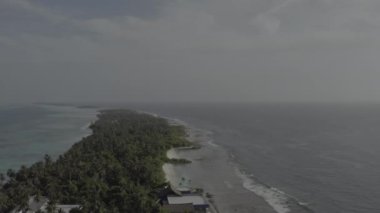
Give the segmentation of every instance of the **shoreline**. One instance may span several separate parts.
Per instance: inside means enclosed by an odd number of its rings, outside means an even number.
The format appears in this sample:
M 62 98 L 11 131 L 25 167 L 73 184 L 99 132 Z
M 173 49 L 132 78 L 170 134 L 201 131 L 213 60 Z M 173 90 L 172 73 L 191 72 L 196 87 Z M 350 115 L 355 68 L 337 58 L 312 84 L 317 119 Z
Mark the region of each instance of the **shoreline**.
M 172 167 L 175 165 L 168 163 L 164 163 L 162 167 L 162 168 L 164 172 L 166 181 L 170 182 L 170 184 L 174 184 L 177 185 L 178 174 L 175 173 L 175 169 Z M 166 156 L 169 158 L 178 158 L 178 157 L 177 153 L 176 153 L 174 148 L 172 148 L 167 151 Z
M 34 109 L 43 110 L 43 115 L 37 119 L 35 118 L 27 118 L 21 122 L 19 120 L 14 127 L 6 119 L 4 127 L 9 129 L 6 135 L 3 139 L 4 148 L 2 154 L 0 169 L 0 173 L 6 174 L 8 169 L 18 170 L 23 166 L 30 166 L 35 162 L 41 161 L 46 153 L 54 159 L 56 159 L 70 149 L 74 144 L 91 135 L 93 131 L 89 128 L 92 123 L 96 121 L 99 111 L 95 109 L 82 109 L 75 106 L 53 106 L 38 104 L 24 104 L 22 105 L 15 105 L 10 108 L 5 106 L 3 110 L 23 109 Z M 23 127 L 28 121 L 37 123 L 31 127 Z M 66 117 L 66 114 L 75 118 L 68 121 L 61 119 Z M 24 128 L 29 128 L 25 135 L 22 129 L 13 128 L 18 126 Z M 22 146 L 25 150 L 18 148 Z M 22 134 L 18 134 L 21 130 Z
M 168 120 L 171 125 L 181 125 L 185 127 L 188 141 L 201 145 L 201 149 L 186 149 L 174 148 L 167 151 L 167 158 L 184 158 L 193 162 L 185 165 L 164 164 L 162 168 L 165 174 L 165 178 L 174 186 L 178 186 L 179 180 L 183 177 L 191 181 L 193 188 L 203 188 L 205 193 L 212 195 L 212 197 L 209 201 L 218 213 L 227 213 L 231 212 L 248 213 L 297 213 L 312 212 L 311 210 L 299 203 L 296 199 L 277 189 L 266 185 L 256 180 L 252 175 L 246 174 L 234 160 L 234 157 L 229 153 L 224 148 L 213 142 L 212 133 L 205 130 L 197 129 L 180 120 L 163 117 Z
M 33 211 L 44 210 L 46 203 L 36 203 L 35 196 L 43 197 L 48 206 L 55 207 L 61 205 L 74 205 L 81 209 L 81 212 L 99 212 L 109 209 L 119 212 L 159 212 L 162 207 L 157 201 L 160 197 L 161 191 L 165 191 L 163 172 L 154 165 L 163 165 L 165 161 L 164 156 L 168 147 L 179 147 L 189 145 L 184 139 L 185 132 L 182 127 L 169 126 L 164 120 L 144 114 L 139 114 L 134 111 L 121 109 L 119 110 L 107 110 L 101 111 L 96 122 L 91 126 L 92 134 L 78 142 L 56 160 L 46 154 L 42 161 L 37 161 L 29 167 L 25 166 L 16 171 L 11 171 L 7 173 L 9 180 L 0 186 L 0 196 L 4 202 L 0 203 L 0 212 L 25 211 L 33 207 Z M 122 200 L 133 200 L 133 202 L 118 202 Z M 134 164 L 125 164 L 125 162 L 134 162 Z M 40 183 L 48 183 L 49 187 L 45 185 Z M 131 138 L 124 138 L 127 134 Z
M 166 179 L 174 186 L 178 186 L 179 180 L 183 177 L 191 181 L 192 187 L 204 189 L 204 192 L 212 196 L 208 199 L 209 203 L 214 207 L 215 212 L 222 213 L 236 212 L 243 213 L 278 213 L 262 198 L 243 187 L 242 180 L 236 174 L 236 168 L 227 152 L 221 147 L 213 142 L 211 138 L 211 132 L 207 132 L 203 130 L 193 128 L 181 121 L 170 119 L 171 124 L 186 126 L 187 138 L 190 142 L 195 142 L 202 147 L 199 149 L 170 149 L 167 153 L 168 158 L 183 158 L 193 161 L 189 164 L 183 165 L 164 164 L 163 169 Z

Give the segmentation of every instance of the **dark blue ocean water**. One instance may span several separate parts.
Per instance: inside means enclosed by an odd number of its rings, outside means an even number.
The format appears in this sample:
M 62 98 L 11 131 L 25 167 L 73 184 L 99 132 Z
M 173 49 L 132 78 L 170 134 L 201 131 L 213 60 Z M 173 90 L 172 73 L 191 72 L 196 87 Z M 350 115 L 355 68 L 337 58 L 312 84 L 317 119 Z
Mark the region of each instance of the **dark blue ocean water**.
M 89 129 L 87 128 L 90 122 L 96 120 L 96 111 L 92 109 L 87 109 L 63 106 L 55 106 L 30 105 L 26 106 L 0 106 L 0 172 L 4 173 L 8 168 L 17 169 L 22 165 L 30 165 L 35 162 L 42 159 L 45 153 L 55 157 L 69 149 L 71 145 L 77 142 L 83 137 L 91 133 Z
M 215 143 L 221 145 L 236 157 L 236 161 L 248 174 L 252 174 L 262 182 L 278 189 L 306 204 L 315 212 L 324 213 L 376 213 L 380 211 L 380 105 L 350 104 L 182 104 L 168 105 L 127 105 L 127 107 L 143 110 L 174 118 L 180 119 L 194 126 L 212 131 Z

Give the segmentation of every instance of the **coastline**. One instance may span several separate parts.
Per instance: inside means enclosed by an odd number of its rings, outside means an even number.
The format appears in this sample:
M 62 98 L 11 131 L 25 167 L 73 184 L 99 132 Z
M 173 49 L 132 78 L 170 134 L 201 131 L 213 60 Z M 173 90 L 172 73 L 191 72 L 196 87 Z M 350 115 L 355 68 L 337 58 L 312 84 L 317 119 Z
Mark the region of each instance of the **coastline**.
M 279 213 L 261 197 L 243 187 L 241 178 L 236 173 L 236 167 L 228 154 L 223 148 L 212 142 L 211 133 L 203 130 L 193 128 L 181 121 L 171 119 L 169 123 L 185 126 L 188 135 L 187 139 L 191 142 L 195 142 L 202 146 L 200 149 L 182 150 L 184 149 L 170 149 L 167 153 L 168 158 L 184 158 L 192 161 L 192 163 L 184 165 L 164 164 L 163 169 L 166 179 L 174 186 L 178 186 L 179 180 L 183 177 L 191 181 L 192 187 L 204 189 L 204 192 L 211 195 L 209 201 L 218 213 L 227 213 L 231 212 L 248 213 Z M 286 213 L 286 210 L 281 213 Z
M 177 185 L 178 183 L 178 174 L 176 174 L 176 172 L 174 168 L 174 165 L 170 163 L 164 163 L 164 164 L 162 167 L 162 168 L 164 172 L 166 181 L 170 182 L 173 185 Z M 178 156 L 174 148 L 168 150 L 166 154 L 167 157 L 170 158 L 178 158 Z
M 187 164 L 173 164 L 167 163 L 162 165 L 163 173 L 165 177 L 174 187 L 178 187 L 182 177 L 190 182 L 189 186 L 196 188 L 202 188 L 211 207 L 212 212 L 224 213 L 228 212 L 279 213 L 292 213 L 311 212 L 302 210 L 308 209 L 299 204 L 295 199 L 288 195 L 259 181 L 255 180 L 254 176 L 245 173 L 235 162 L 234 157 L 224 148 L 213 142 L 213 133 L 202 129 L 198 129 L 191 126 L 182 121 L 163 117 L 172 125 L 179 125 L 185 127 L 187 140 L 194 143 L 194 146 L 173 148 L 167 151 L 162 152 L 161 155 L 166 154 L 168 158 L 185 159 L 189 160 L 193 163 Z M 84 130 L 87 124 L 80 129 Z M 154 115 L 155 119 L 160 116 Z M 146 114 L 153 114 L 144 112 Z
M 0 212 L 25 211 L 36 205 L 33 197 L 42 196 L 51 207 L 72 204 L 81 208 L 81 212 L 101 212 L 107 209 L 111 209 L 116 212 L 159 212 L 162 207 L 156 200 L 161 198 L 161 190 L 165 191 L 163 172 L 156 165 L 164 165 L 166 150 L 170 147 L 182 147 L 189 144 L 184 139 L 185 133 L 182 127 L 169 126 L 164 120 L 144 114 L 140 114 L 130 110 L 105 110 L 100 112 L 98 119 L 91 127 L 92 132 L 91 136 L 84 138 L 75 144 L 56 160 L 46 154 L 42 161 L 36 162 L 29 167 L 25 166 L 16 171 L 11 171 L 7 173 L 8 180 L 0 188 L 0 196 L 3 201 L 0 205 Z M 36 206 L 34 210 L 43 210 L 45 204 L 41 202 L 41 206 Z M 120 201 L 133 200 L 133 202 L 118 202 Z M 125 164 L 125 162 L 133 162 L 133 164 Z M 132 137 L 126 139 L 127 135 Z
M 72 145 L 93 133 L 89 127 L 93 122 L 97 120 L 98 110 L 94 109 L 89 110 L 85 109 L 81 109 L 75 106 L 52 106 L 36 104 L 26 104 L 24 105 L 16 105 L 9 107 L 3 107 L 2 110 L 12 116 L 16 115 L 16 120 L 11 119 L 7 119 L 3 117 L 0 130 L 1 134 L 1 141 L 2 149 L 0 153 L 0 173 L 6 173 L 8 169 L 18 170 L 22 166 L 29 166 L 33 163 L 42 160 L 45 154 L 50 155 L 53 159 L 57 159 L 60 155 L 69 150 Z M 17 119 L 21 114 L 22 120 Z
M 202 188 L 206 194 L 212 195 L 208 202 L 216 209 L 214 211 L 220 213 L 228 213 L 232 212 L 247 213 L 303 213 L 312 211 L 305 206 L 299 203 L 296 199 L 277 189 L 266 185 L 260 181 L 256 180 L 254 176 L 247 174 L 239 167 L 235 161 L 234 156 L 227 152 L 224 148 L 213 142 L 212 132 L 195 128 L 180 120 L 163 117 L 173 125 L 181 125 L 185 127 L 187 134 L 187 140 L 201 146 L 201 149 L 188 149 L 174 148 L 167 151 L 167 158 L 183 158 L 192 161 L 192 163 L 183 165 L 176 165 L 167 163 L 162 166 L 166 178 L 174 187 L 178 187 L 179 182 L 183 178 L 191 181 L 191 186 L 195 188 Z

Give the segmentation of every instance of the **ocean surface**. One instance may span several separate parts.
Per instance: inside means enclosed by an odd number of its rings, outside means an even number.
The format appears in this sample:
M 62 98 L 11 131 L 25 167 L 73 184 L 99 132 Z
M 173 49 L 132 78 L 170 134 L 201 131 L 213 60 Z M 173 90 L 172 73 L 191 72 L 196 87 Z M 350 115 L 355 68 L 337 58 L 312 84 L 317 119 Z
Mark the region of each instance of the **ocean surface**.
M 380 213 L 380 105 L 348 104 L 176 104 L 168 105 L 127 105 L 127 107 L 145 111 L 181 120 L 194 127 L 201 128 L 209 132 L 213 143 L 226 149 L 240 170 L 235 174 L 241 177 L 243 187 L 261 196 L 270 202 L 286 205 L 286 200 L 296 200 L 299 204 L 304 205 L 313 212 L 324 213 Z M 288 207 L 284 206 L 277 212 L 287 212 Z
M 31 105 L 24 105 L 22 106 L 0 106 L 0 173 L 5 173 L 9 169 L 18 169 L 22 165 L 30 165 L 40 160 L 42 160 L 45 154 L 49 154 L 54 158 L 68 150 L 74 143 L 78 142 L 81 138 L 92 133 L 88 127 L 91 122 L 96 120 L 96 110 L 87 108 L 79 108 L 67 106 Z
M 263 197 L 264 199 L 277 205 L 278 212 L 286 212 L 291 206 L 287 206 L 287 200 L 294 200 L 316 213 L 376 213 L 380 211 L 380 105 L 348 104 L 169 104 L 163 105 L 119 104 L 111 107 L 125 107 L 149 112 L 183 121 L 187 124 L 205 131 L 210 139 L 210 145 L 221 147 L 226 151 L 237 166 L 236 175 L 241 178 L 241 184 L 249 191 Z M 0 107 L 0 171 L 4 172 L 9 168 L 18 168 L 22 165 L 29 165 L 42 158 L 46 153 L 56 157 L 68 149 L 83 136 L 90 134 L 87 125 L 96 118 L 96 110 L 71 107 L 43 106 L 33 105 L 27 106 Z M 286 205 L 281 207 L 276 204 Z

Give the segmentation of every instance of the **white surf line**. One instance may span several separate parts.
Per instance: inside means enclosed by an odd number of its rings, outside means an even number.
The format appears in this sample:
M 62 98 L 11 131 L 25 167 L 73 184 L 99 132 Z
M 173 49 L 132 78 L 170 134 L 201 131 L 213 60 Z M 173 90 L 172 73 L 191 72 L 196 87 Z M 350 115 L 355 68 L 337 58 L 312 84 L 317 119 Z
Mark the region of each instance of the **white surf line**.
M 235 168 L 235 172 L 238 177 L 242 179 L 243 183 L 243 187 L 248 190 L 263 198 L 277 213 L 286 213 L 290 212 L 290 208 L 287 204 L 288 200 L 288 198 L 285 193 L 277 189 L 268 187 L 259 183 L 258 183 L 251 178 L 244 174 L 236 167 Z

